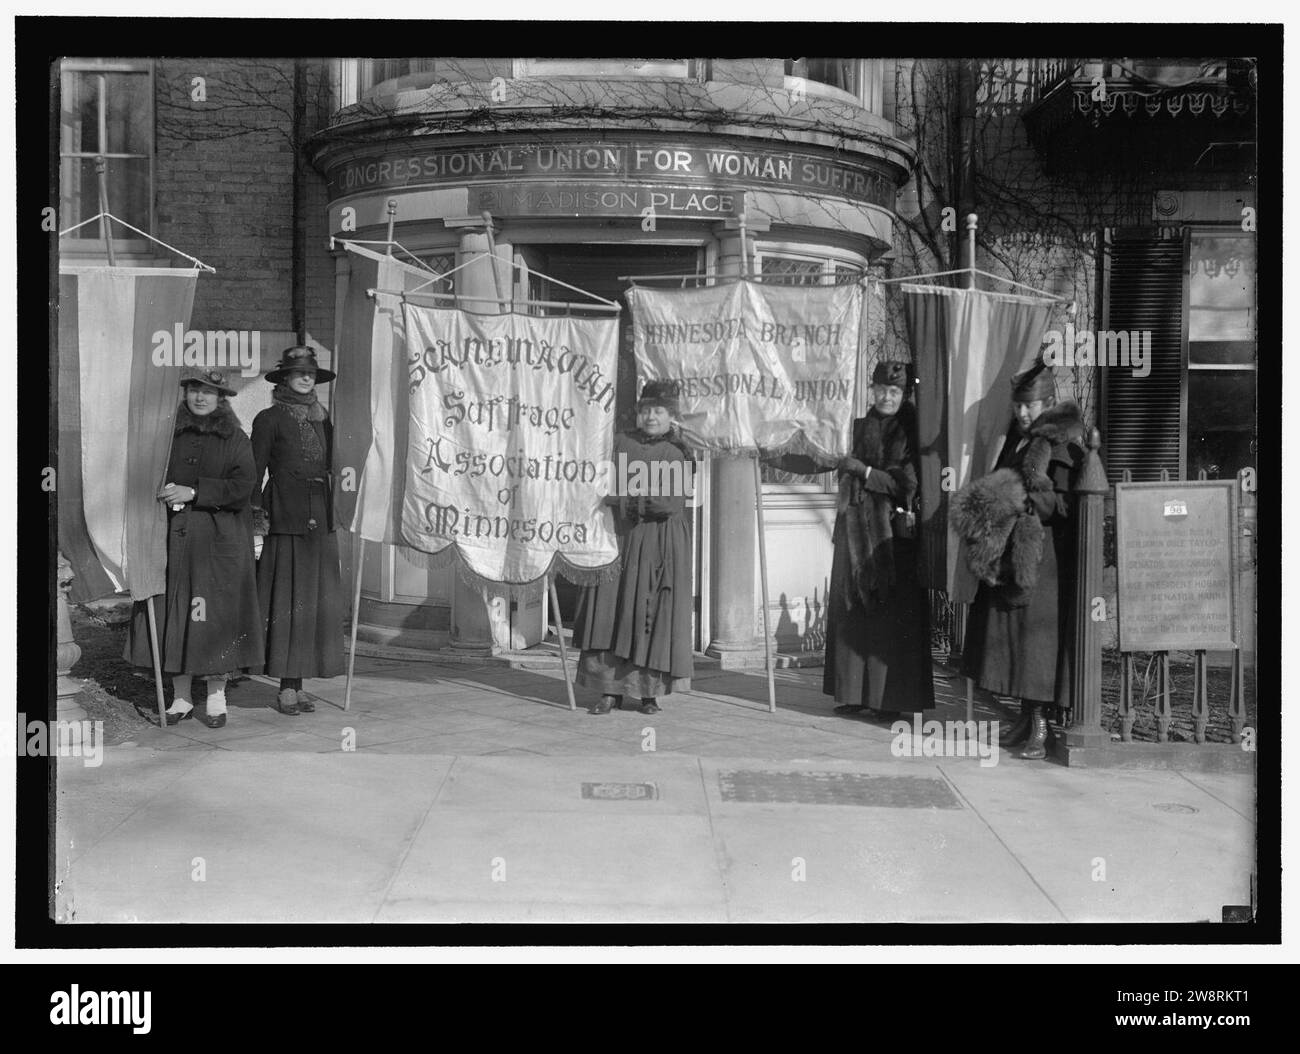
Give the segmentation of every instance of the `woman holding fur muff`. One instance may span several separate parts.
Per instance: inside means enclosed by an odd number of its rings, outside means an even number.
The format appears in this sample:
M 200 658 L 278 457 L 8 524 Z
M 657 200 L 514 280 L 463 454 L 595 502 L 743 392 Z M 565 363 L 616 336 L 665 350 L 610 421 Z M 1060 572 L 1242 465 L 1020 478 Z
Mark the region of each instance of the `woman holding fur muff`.
M 888 717 L 930 709 L 935 705 L 926 596 L 918 580 L 913 504 L 918 489 L 916 459 L 916 413 L 908 393 L 907 366 L 901 362 L 880 362 L 872 374 L 872 408 L 853 423 L 851 454 L 838 463 L 839 494 L 827 612 L 823 692 L 836 698 L 836 713 Z
M 1003 745 L 1023 744 L 1022 758 L 1039 759 L 1046 756 L 1047 724 L 1044 707 L 1069 705 L 1071 654 L 1068 637 L 1074 592 L 1074 525 L 1070 484 L 1082 457 L 1084 429 L 1080 410 L 1073 401 L 1056 403 L 1052 369 L 1041 363 L 1011 379 L 1014 419 L 993 472 L 963 489 L 953 501 L 952 527 L 966 541 L 966 563 L 981 583 L 968 615 L 962 671 L 989 692 L 1021 699 L 1021 716 L 1001 737 Z
M 165 484 L 157 497 L 168 509 L 166 593 L 135 604 L 126 647 L 125 659 L 139 666 L 152 666 L 146 603 L 154 604 L 161 668 L 172 676 L 174 698 L 164 717 L 169 726 L 196 715 L 191 692 L 193 676 L 206 678 L 206 705 L 198 719 L 209 728 L 221 728 L 227 721 L 225 689 L 229 672 L 262 664 L 263 639 L 254 569 L 252 516 L 249 501 L 254 488 L 254 460 L 250 443 L 227 399 L 235 394 L 222 370 L 187 367 L 182 375 L 183 399 L 177 412 Z

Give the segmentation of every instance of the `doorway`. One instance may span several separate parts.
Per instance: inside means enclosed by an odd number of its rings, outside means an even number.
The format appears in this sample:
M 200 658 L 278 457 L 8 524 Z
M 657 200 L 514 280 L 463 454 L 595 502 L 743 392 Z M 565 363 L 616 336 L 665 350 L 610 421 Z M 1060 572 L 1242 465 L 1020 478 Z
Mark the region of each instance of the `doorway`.
M 616 382 L 615 429 L 619 431 L 634 427 L 637 382 L 635 362 L 630 338 L 631 318 L 625 295 L 631 284 L 619 276 L 678 274 L 685 276 L 704 273 L 704 248 L 699 246 L 617 244 L 523 245 L 529 267 L 621 305 L 618 370 Z M 528 294 L 535 299 L 580 303 L 587 298 L 535 274 Z M 581 589 L 558 575 L 556 581 L 561 613 L 566 625 L 571 625 Z M 700 567 L 699 507 L 703 497 L 698 492 L 693 501 L 693 536 L 695 543 L 693 592 L 697 623 L 700 609 L 699 571 Z M 655 288 L 668 288 L 670 283 L 658 282 Z

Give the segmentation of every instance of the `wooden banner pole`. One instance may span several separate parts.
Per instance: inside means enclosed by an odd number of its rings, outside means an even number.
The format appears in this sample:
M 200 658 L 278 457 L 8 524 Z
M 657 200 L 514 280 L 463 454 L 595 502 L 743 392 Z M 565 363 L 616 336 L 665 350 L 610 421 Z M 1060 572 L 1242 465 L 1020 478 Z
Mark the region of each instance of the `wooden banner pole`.
M 100 210 L 103 215 L 101 222 L 101 232 L 105 245 L 108 262 L 110 267 L 116 266 L 109 216 L 109 208 L 106 169 L 107 159 L 102 155 L 96 157 L 94 161 L 98 182 L 98 191 Z
M 156 696 L 160 727 L 166 729 L 165 703 L 157 625 L 152 596 L 145 600 L 151 652 L 155 681 Z
M 564 640 L 558 593 L 553 577 L 548 574 L 546 583 L 553 617 L 553 625 L 557 638 L 569 707 L 572 712 L 577 710 L 572 680 L 569 673 L 567 658 L 567 649 Z
M 769 713 L 776 713 L 774 670 L 771 644 L 768 581 L 764 520 L 762 505 L 762 488 L 760 463 L 757 451 L 753 456 L 753 462 L 756 490 L 756 500 L 755 504 L 758 540 L 762 603 L 763 636 L 768 693 Z
M 354 665 L 358 631 L 360 595 L 363 569 L 365 540 L 358 532 L 354 546 L 354 561 L 353 566 L 354 582 L 350 632 L 350 641 L 343 711 L 349 711 L 354 675 Z

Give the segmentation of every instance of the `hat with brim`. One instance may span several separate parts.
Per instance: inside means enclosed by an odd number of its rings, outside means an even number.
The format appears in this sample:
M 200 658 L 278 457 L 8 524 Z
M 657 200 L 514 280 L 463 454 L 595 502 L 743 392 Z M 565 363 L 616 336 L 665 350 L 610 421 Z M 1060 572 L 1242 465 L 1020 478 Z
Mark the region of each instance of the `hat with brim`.
M 1030 368 L 1012 377 L 1011 381 L 1013 402 L 1033 402 L 1055 396 L 1055 382 L 1053 370 L 1043 362 L 1039 362 Z
M 211 387 L 217 390 L 220 394 L 228 397 L 236 395 L 236 391 L 228 383 L 226 373 L 220 369 L 197 367 L 185 367 L 182 371 L 180 382 L 181 386 L 201 385 Z
M 267 382 L 279 383 L 287 379 L 288 373 L 294 370 L 314 371 L 316 383 L 326 383 L 336 378 L 335 373 L 318 365 L 314 349 L 307 346 L 296 346 L 285 350 L 281 356 L 281 360 L 274 369 L 265 375 Z

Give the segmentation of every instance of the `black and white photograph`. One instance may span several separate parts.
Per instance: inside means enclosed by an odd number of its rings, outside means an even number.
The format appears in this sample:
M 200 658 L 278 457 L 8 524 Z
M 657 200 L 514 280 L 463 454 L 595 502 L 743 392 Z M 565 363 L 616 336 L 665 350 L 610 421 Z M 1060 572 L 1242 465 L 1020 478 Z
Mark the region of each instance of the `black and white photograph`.
M 668 926 L 676 944 L 729 944 L 762 923 L 765 943 L 872 943 L 870 927 L 891 927 L 888 943 L 982 943 L 972 925 L 1024 943 L 1146 942 L 1153 927 L 1195 928 L 1202 943 L 1278 942 L 1280 902 L 1279 542 L 1281 25 L 1148 25 L 937 26 L 933 40 L 883 23 L 705 23 L 676 35 L 650 6 L 639 23 L 475 23 L 271 19 L 249 34 L 233 19 L 17 18 L 19 209 L 42 223 L 18 286 L 23 358 L 14 398 L 25 439 L 17 515 L 35 529 L 34 479 L 48 508 L 48 706 L 34 690 L 17 695 L 17 756 L 35 827 L 20 817 L 20 855 L 45 878 L 28 944 L 196 943 L 172 927 L 227 928 L 242 943 L 368 943 L 372 932 L 468 923 L 441 943 L 553 943 L 558 923 L 586 944 L 635 943 Z M 341 57 L 345 50 L 613 50 L 614 41 L 730 57 Z M 818 46 L 872 58 L 754 57 Z M 17 665 L 38 645 L 20 624 Z

